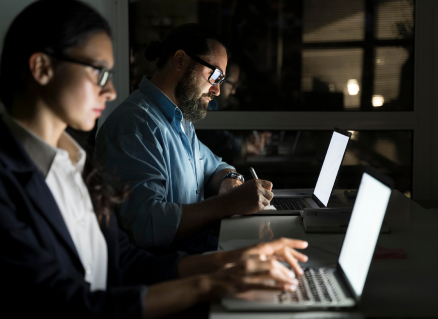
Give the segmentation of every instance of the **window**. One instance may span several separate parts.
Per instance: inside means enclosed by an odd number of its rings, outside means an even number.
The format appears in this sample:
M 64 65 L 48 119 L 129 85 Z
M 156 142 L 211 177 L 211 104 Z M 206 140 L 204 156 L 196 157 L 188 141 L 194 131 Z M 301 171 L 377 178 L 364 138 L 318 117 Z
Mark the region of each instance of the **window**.
M 266 0 L 250 1 L 174 1 L 142 0 L 130 2 L 130 28 L 132 55 L 134 61 L 131 65 L 132 91 L 136 88 L 143 74 L 151 74 L 154 69 L 154 63 L 147 62 L 143 56 L 144 49 L 150 40 L 161 40 L 170 29 L 186 22 L 198 22 L 207 25 L 229 40 L 230 59 L 234 60 L 241 70 L 240 86 L 235 95 L 224 101 L 223 97 L 218 98 L 219 110 L 226 111 L 407 111 L 413 110 L 413 66 L 414 0 L 320 0 L 270 1 Z

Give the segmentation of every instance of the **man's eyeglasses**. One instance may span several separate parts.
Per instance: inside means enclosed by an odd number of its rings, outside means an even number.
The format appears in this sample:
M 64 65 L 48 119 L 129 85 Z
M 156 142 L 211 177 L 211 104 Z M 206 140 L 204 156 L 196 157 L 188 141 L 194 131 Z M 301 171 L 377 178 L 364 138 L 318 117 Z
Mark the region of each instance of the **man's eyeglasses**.
M 238 86 L 239 88 L 240 83 L 234 83 L 228 80 L 225 80 L 225 83 L 227 83 L 231 85 L 232 86 L 232 90 L 236 90 L 237 88 Z
M 98 82 L 97 84 L 102 87 L 104 87 L 111 78 L 112 80 L 113 72 L 113 71 L 105 67 L 99 67 L 86 62 L 76 60 L 59 53 L 51 53 L 46 51 L 42 51 L 45 53 L 53 57 L 58 60 L 63 61 L 79 64 L 86 66 L 92 67 L 93 68 L 99 72 Z
M 223 83 L 225 80 L 225 76 L 222 72 L 222 71 L 205 61 L 198 57 L 190 53 L 186 52 L 192 59 L 205 66 L 213 70 L 213 73 L 209 76 L 208 81 L 211 85 L 215 85 Z

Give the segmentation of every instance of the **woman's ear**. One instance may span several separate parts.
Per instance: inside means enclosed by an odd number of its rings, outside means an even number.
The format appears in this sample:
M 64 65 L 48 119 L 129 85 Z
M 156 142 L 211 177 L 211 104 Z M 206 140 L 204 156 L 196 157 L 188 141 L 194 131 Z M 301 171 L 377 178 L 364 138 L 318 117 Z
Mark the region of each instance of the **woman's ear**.
M 35 81 L 41 85 L 45 85 L 49 83 L 54 74 L 53 69 L 53 65 L 48 55 L 44 53 L 40 52 L 36 52 L 30 56 L 29 61 L 29 66 L 31 74 Z

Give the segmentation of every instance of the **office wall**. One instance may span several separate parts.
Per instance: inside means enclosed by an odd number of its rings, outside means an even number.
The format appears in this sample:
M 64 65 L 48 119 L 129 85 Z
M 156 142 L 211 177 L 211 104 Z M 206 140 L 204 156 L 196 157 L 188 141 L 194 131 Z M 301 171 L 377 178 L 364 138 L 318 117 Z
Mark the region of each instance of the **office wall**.
M 10 24 L 11 24 L 16 15 L 24 8 L 35 0 L 15 0 L 13 1 L 2 1 L 0 4 L 0 53 L 2 50 L 4 37 Z M 2 113 L 5 107 L 0 103 L 0 113 Z

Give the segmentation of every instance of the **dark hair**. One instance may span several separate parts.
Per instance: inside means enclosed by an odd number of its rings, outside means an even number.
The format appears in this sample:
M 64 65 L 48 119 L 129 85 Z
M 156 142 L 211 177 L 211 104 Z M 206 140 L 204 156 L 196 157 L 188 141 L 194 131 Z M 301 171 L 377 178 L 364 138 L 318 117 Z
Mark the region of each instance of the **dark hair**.
M 4 40 L 3 51 L 1 56 L 0 71 L 0 99 L 7 108 L 12 107 L 14 95 L 25 89 L 25 81 L 29 73 L 28 59 L 33 53 L 47 50 L 60 53 L 68 48 L 82 45 L 93 34 L 103 30 L 111 37 L 111 31 L 108 23 L 102 16 L 89 6 L 79 1 L 73 0 L 39 0 L 26 7 L 14 20 L 9 28 Z
M 123 203 L 130 193 L 130 189 L 126 184 L 123 189 L 117 176 L 106 171 L 92 159 L 93 153 L 92 151 L 87 151 L 87 158 L 84 169 L 83 177 L 88 189 L 96 215 L 101 226 L 108 226 L 109 219 L 113 208 Z
M 154 41 L 150 42 L 145 51 L 145 57 L 150 61 L 155 61 L 158 57 L 157 66 L 159 69 L 163 67 L 175 52 L 180 49 L 195 55 L 207 55 L 211 53 L 209 42 L 209 40 L 213 40 L 217 41 L 226 48 L 226 46 L 221 38 L 207 27 L 196 23 L 188 23 L 175 28 L 170 31 L 162 42 L 158 41 Z

